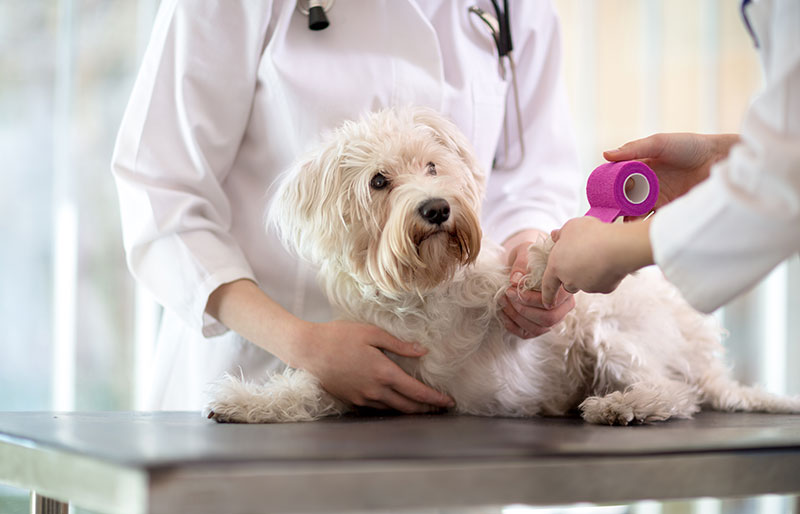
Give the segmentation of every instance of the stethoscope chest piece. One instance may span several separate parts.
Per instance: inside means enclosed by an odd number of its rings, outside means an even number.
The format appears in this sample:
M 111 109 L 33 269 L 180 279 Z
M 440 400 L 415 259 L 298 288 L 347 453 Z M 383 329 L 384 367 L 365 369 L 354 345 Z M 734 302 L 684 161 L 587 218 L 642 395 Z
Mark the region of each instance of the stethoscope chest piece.
M 308 16 L 308 24 L 310 30 L 318 31 L 327 28 L 329 24 L 326 14 L 333 5 L 334 0 L 298 0 L 296 8 L 301 14 Z

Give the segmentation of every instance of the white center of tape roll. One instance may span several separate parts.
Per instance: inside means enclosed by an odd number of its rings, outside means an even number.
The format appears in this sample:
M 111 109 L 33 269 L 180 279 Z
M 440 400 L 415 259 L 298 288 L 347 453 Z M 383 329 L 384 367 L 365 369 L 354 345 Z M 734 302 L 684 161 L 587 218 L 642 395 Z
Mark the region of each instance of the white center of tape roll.
M 648 198 L 650 191 L 650 185 L 645 176 L 640 173 L 634 173 L 626 178 L 624 186 L 624 194 L 627 200 L 634 204 L 639 204 L 643 202 Z

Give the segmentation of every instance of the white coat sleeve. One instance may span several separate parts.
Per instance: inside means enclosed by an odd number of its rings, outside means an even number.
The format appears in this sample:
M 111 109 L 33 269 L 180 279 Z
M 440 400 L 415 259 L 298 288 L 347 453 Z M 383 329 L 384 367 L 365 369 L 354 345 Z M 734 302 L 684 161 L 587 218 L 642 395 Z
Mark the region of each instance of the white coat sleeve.
M 689 303 L 701 311 L 711 312 L 750 288 L 783 260 L 800 251 L 800 30 L 800 2 L 774 2 L 780 7 L 771 11 L 770 33 L 758 34 L 762 46 L 766 77 L 766 88 L 755 98 L 745 117 L 741 133 L 742 142 L 733 148 L 728 158 L 714 167 L 709 178 L 686 195 L 663 208 L 653 217 L 650 234 L 655 260 L 670 281 L 677 286 Z
M 228 330 L 204 312 L 209 294 L 221 284 L 241 278 L 254 279 L 253 272 L 237 243 L 230 235 L 231 207 L 222 185 L 234 160 L 249 117 L 256 83 L 256 73 L 269 19 L 271 2 L 166 0 L 160 7 L 151 37 L 121 125 L 112 161 L 112 169 L 119 195 L 124 243 L 129 267 L 137 280 L 150 290 L 159 303 L 178 314 L 185 322 L 208 337 Z
M 521 2 L 511 4 L 513 51 L 517 67 L 517 79 L 524 133 L 525 156 L 523 161 L 512 169 L 494 169 L 489 179 L 484 207 L 484 224 L 489 235 L 500 243 L 520 230 L 532 228 L 548 232 L 563 225 L 568 219 L 577 215 L 583 177 L 580 171 L 574 134 L 561 69 L 561 48 L 559 19 L 551 2 Z M 504 154 L 503 135 L 499 141 L 496 162 L 502 168 L 503 163 L 516 160 L 519 150 L 512 86 L 510 84 L 507 103 L 509 155 Z

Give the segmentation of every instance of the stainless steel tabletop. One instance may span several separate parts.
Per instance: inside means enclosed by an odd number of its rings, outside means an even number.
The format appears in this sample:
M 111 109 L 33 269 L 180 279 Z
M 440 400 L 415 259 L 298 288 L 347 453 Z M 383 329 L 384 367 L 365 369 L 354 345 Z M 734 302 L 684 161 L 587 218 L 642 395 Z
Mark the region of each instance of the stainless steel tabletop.
M 223 425 L 205 419 L 195 412 L 138 413 L 131 412 L 37 413 L 0 413 L 0 481 L 103 512 L 152 513 L 188 511 L 205 512 L 297 512 L 483 505 L 513 503 L 551 504 L 583 501 L 606 502 L 710 496 L 724 497 L 776 493 L 800 493 L 800 416 L 702 413 L 694 419 L 625 427 L 593 426 L 574 418 L 506 419 L 440 415 L 415 416 L 348 417 L 309 423 L 270 425 Z

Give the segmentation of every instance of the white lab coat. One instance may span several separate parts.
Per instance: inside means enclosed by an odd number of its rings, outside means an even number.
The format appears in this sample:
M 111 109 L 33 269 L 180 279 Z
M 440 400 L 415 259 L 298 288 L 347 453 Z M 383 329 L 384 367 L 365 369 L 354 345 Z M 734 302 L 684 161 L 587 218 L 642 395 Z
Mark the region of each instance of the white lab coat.
M 782 261 L 800 251 L 800 3 L 796 0 L 756 0 L 747 7 L 748 16 L 757 38 L 765 75 L 765 87 L 754 99 L 746 115 L 741 132 L 741 143 L 734 147 L 726 160 L 713 167 L 709 178 L 686 195 L 663 208 L 653 217 L 650 232 L 655 261 L 691 304 L 703 312 L 711 312 L 751 287 Z
M 314 271 L 285 251 L 273 233 L 264 229 L 264 214 L 270 199 L 269 185 L 324 131 L 371 110 L 394 105 L 418 104 L 436 108 L 455 121 L 473 143 L 481 164 L 491 174 L 484 206 L 484 231 L 497 242 L 524 228 L 554 229 L 576 213 L 581 180 L 560 73 L 559 26 L 550 1 L 511 2 L 512 23 L 527 157 L 515 170 L 490 172 L 494 156 L 505 162 L 501 137 L 508 85 L 499 72 L 496 50 L 485 25 L 467 12 L 473 1 L 429 0 L 337 0 L 329 13 L 330 27 L 318 33 L 307 29 L 307 18 L 296 11 L 294 1 L 163 1 L 119 133 L 112 166 L 119 193 L 125 247 L 131 272 L 165 308 L 145 407 L 152 409 L 201 409 L 207 384 L 228 372 L 255 380 L 283 366 L 275 357 L 232 332 L 204 312 L 209 294 L 223 283 L 242 278 L 252 279 L 271 297 L 301 319 L 320 321 L 331 319 L 330 307 L 315 283 Z M 511 151 L 517 151 L 516 132 L 510 133 Z M 490 3 L 478 2 L 491 13 Z

